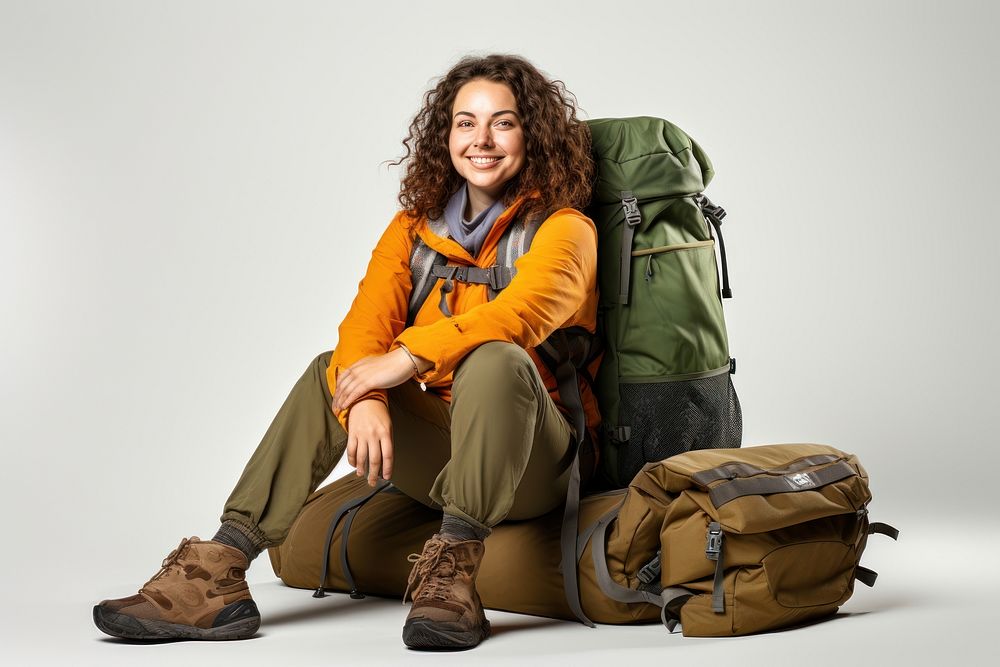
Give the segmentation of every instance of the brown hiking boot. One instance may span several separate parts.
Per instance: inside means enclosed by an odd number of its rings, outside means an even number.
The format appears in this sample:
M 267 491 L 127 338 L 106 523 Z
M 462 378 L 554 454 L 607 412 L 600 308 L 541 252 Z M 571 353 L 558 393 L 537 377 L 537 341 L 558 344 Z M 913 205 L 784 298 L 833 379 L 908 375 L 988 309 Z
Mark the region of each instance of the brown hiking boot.
M 245 555 L 237 549 L 214 541 L 203 541 L 193 537 L 182 540 L 180 544 L 162 563 L 162 569 L 147 582 L 135 596 L 103 601 L 93 608 L 94 621 L 100 630 L 112 636 L 130 639 L 169 639 L 173 638 L 215 640 L 243 639 L 254 635 L 260 625 L 260 616 L 245 580 L 245 571 L 249 564 Z
M 478 540 L 454 542 L 443 539 L 441 535 L 436 534 L 424 544 L 423 554 L 409 556 L 415 564 L 410 574 L 404 600 L 409 592 L 413 590 L 413 604 L 405 622 L 402 637 L 407 646 L 418 649 L 465 649 L 474 647 L 489 635 L 490 630 L 475 583 L 484 552 L 483 542 Z

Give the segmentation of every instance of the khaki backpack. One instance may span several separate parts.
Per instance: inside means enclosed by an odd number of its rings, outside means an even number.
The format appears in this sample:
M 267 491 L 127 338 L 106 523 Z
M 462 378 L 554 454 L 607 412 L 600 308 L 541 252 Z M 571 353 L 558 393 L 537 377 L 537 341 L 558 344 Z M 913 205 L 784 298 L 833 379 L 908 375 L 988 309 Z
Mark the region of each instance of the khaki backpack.
M 898 531 L 883 523 L 869 523 L 867 505 L 871 499 L 867 474 L 856 457 L 825 445 L 766 445 L 738 450 L 704 450 L 682 454 L 646 467 L 636 476 L 621 507 L 613 509 L 599 520 L 591 546 L 600 587 L 610 597 L 620 602 L 649 602 L 663 607 L 662 619 L 671 631 L 679 622 L 685 635 L 706 636 L 742 635 L 802 623 L 832 614 L 852 596 L 855 579 L 873 586 L 876 574 L 858 564 L 870 533 L 882 533 L 896 539 Z M 635 581 L 613 581 L 619 544 L 632 543 L 628 534 L 644 530 L 658 530 L 657 553 L 642 567 L 626 564 L 624 570 L 635 573 Z M 622 518 L 643 516 L 639 525 Z M 607 535 L 607 550 L 599 548 Z

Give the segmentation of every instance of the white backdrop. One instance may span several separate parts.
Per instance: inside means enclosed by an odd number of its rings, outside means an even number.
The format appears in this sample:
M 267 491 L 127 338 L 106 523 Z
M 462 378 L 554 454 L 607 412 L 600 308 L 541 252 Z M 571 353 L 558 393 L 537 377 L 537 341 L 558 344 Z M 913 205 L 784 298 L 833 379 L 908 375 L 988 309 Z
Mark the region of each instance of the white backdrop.
M 726 308 L 748 443 L 822 441 L 859 454 L 873 478 L 875 515 L 933 543 L 958 521 L 981 520 L 995 536 L 997 517 L 986 513 L 998 463 L 994 342 L 998 339 L 995 185 L 998 175 L 997 5 L 986 2 L 640 2 L 635 0 L 475 3 L 381 1 L 347 6 L 323 2 L 0 1 L 0 433 L 3 448 L 4 568 L 14 588 L 7 610 L 30 638 L 53 603 L 67 612 L 49 624 L 77 633 L 84 647 L 117 656 L 88 623 L 89 604 L 133 591 L 184 534 L 210 536 L 230 487 L 292 384 L 315 354 L 331 347 L 375 241 L 395 210 L 399 171 L 384 164 L 402 154 L 400 141 L 425 89 L 464 53 L 521 53 L 576 92 L 585 117 L 656 115 L 671 119 L 703 145 L 719 172 L 707 194 L 729 211 L 725 231 L 735 297 Z M 903 541 L 885 552 L 884 574 L 918 543 Z M 265 564 L 254 569 L 259 581 L 272 581 Z M 382 659 L 403 656 L 397 639 Z

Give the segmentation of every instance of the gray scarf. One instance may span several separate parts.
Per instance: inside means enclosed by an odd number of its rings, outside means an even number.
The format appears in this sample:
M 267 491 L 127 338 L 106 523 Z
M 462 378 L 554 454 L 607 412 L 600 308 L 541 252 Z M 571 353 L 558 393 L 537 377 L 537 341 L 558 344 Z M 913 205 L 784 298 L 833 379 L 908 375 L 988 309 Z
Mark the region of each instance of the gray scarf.
M 467 250 L 472 257 L 477 257 L 488 234 L 492 228 L 496 220 L 505 209 L 501 198 L 470 221 L 464 220 L 464 211 L 468 202 L 467 183 L 461 186 L 451 197 L 445 207 L 443 215 L 451 237 Z

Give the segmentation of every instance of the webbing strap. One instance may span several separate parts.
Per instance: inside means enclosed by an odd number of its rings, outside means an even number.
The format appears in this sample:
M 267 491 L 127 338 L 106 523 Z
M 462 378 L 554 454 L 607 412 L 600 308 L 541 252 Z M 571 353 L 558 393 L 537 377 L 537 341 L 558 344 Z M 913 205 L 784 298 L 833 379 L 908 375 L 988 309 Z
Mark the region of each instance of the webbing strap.
M 805 457 L 794 462 L 786 468 L 777 470 L 760 468 L 747 463 L 739 462 L 729 462 L 708 470 L 699 471 L 691 476 L 692 481 L 704 487 L 715 481 L 726 479 L 726 480 L 763 474 L 781 475 L 799 471 L 809 467 L 835 462 L 842 457 L 830 454 Z
M 899 532 L 896 528 L 888 524 L 880 522 L 874 522 L 869 525 L 868 535 L 879 534 L 885 535 L 894 540 L 898 540 Z
M 451 317 L 452 313 L 447 303 L 447 296 L 453 289 L 452 276 L 457 268 L 457 266 L 449 265 L 448 267 L 450 275 L 445 275 L 445 280 L 440 289 L 439 310 L 447 317 Z
M 632 245 L 636 227 L 641 223 L 642 219 L 637 200 L 632 191 L 621 191 L 621 202 L 625 217 L 622 228 L 622 236 L 620 252 L 619 283 L 618 303 L 627 304 L 629 299 Z
M 595 522 L 583 530 L 578 536 L 576 548 L 576 555 L 577 563 L 579 563 L 582 558 L 587 542 L 592 538 L 594 533 L 598 527 L 598 522 Z
M 607 565 L 606 552 L 607 528 L 617 516 L 621 503 L 598 520 L 591 544 L 591 548 L 596 578 L 602 592 L 611 599 L 623 603 L 649 603 L 662 607 L 662 597 L 649 591 L 633 589 L 623 586 L 612 579 Z
M 567 502 L 564 512 L 561 530 L 561 565 L 566 598 L 572 612 L 581 622 L 590 627 L 596 627 L 583 611 L 579 593 L 578 573 L 576 551 L 576 531 L 578 524 L 580 477 L 580 469 L 579 452 L 573 461 L 567 493 Z
M 801 472 L 773 477 L 738 478 L 714 487 L 709 492 L 709 496 L 715 508 L 719 508 L 731 501 L 744 496 L 807 491 L 816 489 L 834 482 L 857 475 L 857 471 L 845 462 L 839 462 L 826 468 L 809 472 Z
M 447 260 L 445 256 L 432 249 L 418 237 L 414 243 L 414 248 L 410 258 L 411 282 L 411 292 L 408 307 L 406 327 L 412 326 L 419 311 L 438 281 L 432 274 L 434 266 L 446 264 Z
M 725 613 L 724 579 L 724 574 L 723 559 L 720 557 L 716 563 L 713 579 L 712 608 L 714 613 Z
M 855 579 L 869 587 L 873 587 L 876 581 L 878 574 L 874 571 L 859 565 L 855 569 Z
M 342 518 L 349 512 L 367 503 L 370 499 L 390 485 L 391 483 L 382 479 L 373 490 L 365 495 L 347 502 L 339 507 L 333 516 L 327 532 L 322 563 L 321 575 L 318 588 L 313 592 L 313 597 L 321 598 L 326 596 L 324 589 L 328 573 L 330 553 L 333 535 Z M 347 542 L 347 526 L 342 536 L 342 544 L 345 551 Z M 342 557 L 342 565 L 346 564 L 346 557 Z M 353 579 L 349 579 L 353 589 Z M 345 574 L 349 575 L 345 567 Z
M 720 252 L 720 261 L 722 269 L 722 286 L 721 293 L 723 298 L 732 298 L 732 292 L 729 282 L 727 261 L 724 241 L 721 230 L 722 221 L 726 215 L 726 211 L 720 206 L 715 205 L 703 194 L 698 194 L 695 198 L 696 203 L 698 204 L 710 225 L 709 232 L 711 237 L 711 228 L 714 227 L 718 240 Z
M 623 503 L 619 504 L 603 516 L 590 529 L 594 532 L 591 548 L 596 577 L 599 587 L 606 596 L 615 601 L 628 604 L 639 603 L 648 603 L 661 608 L 661 620 L 670 632 L 673 632 L 679 620 L 680 603 L 693 595 L 692 591 L 679 587 L 664 588 L 659 594 L 650 591 L 632 589 L 615 582 L 611 577 L 606 558 L 606 536 L 607 528 L 617 515 Z
M 569 410 L 575 434 L 570 447 L 574 450 L 561 529 L 560 546 L 564 590 L 570 609 L 581 622 L 590 627 L 596 626 L 585 614 L 580 600 L 577 561 L 577 536 L 581 481 L 580 468 L 580 449 L 586 435 L 586 419 L 569 341 L 564 330 L 558 330 L 550 336 L 551 349 L 557 354 L 555 372 L 560 400 Z
M 712 608 L 715 613 L 725 613 L 724 580 L 724 558 L 723 554 L 724 536 L 720 523 L 714 521 L 709 523 L 706 540 L 706 557 L 716 563 L 713 580 Z
M 446 278 L 466 283 L 489 285 L 494 292 L 498 292 L 507 287 L 516 271 L 513 267 L 497 265 L 486 268 L 471 266 L 445 264 L 431 266 L 431 275 L 438 278 Z

